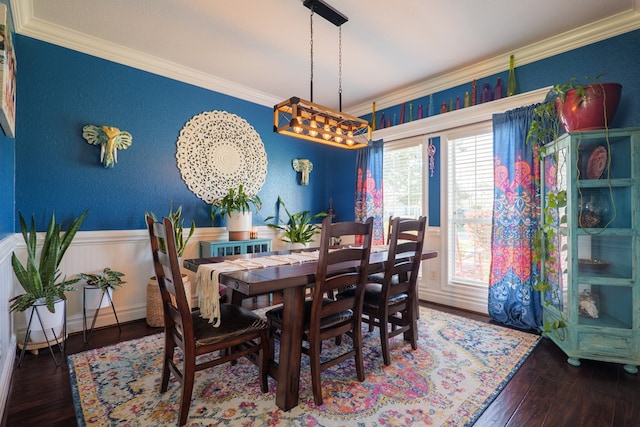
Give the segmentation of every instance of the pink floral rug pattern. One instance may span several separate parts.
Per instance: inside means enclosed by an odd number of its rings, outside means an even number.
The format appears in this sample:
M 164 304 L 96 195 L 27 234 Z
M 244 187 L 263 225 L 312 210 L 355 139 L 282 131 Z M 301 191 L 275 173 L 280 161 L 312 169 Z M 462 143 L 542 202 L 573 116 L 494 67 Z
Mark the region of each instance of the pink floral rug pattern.
M 391 352 L 392 364 L 384 367 L 380 353 L 378 331 L 364 331 L 366 381 L 357 382 L 353 361 L 347 361 L 322 373 L 324 404 L 317 408 L 313 402 L 307 358 L 303 354 L 299 406 L 285 413 L 275 406 L 275 381 L 269 378 L 269 392 L 263 395 L 259 388 L 256 366 L 244 359 L 234 366 L 227 364 L 197 373 L 188 422 L 189 426 L 399 426 L 415 425 L 436 426 L 470 426 L 497 395 L 540 340 L 539 336 L 499 326 L 479 322 L 430 309 L 421 308 L 419 324 L 419 348 L 415 351 L 399 337 L 392 339 Z M 162 333 L 69 356 L 70 375 L 78 426 L 175 426 L 177 421 L 180 388 L 173 378 L 167 393 L 159 394 L 163 339 Z M 332 351 L 336 345 L 327 342 L 325 351 Z

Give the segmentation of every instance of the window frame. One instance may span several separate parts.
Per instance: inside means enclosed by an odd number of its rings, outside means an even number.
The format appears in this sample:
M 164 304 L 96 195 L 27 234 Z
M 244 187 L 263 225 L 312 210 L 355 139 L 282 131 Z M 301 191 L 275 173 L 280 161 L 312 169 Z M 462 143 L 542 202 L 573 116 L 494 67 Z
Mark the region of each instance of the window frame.
M 466 283 L 454 282 L 450 280 L 448 270 L 449 260 L 447 236 L 448 229 L 447 212 L 447 179 L 448 174 L 446 157 L 442 155 L 448 151 L 447 140 L 475 129 L 487 128 L 492 129 L 492 114 L 502 113 L 515 108 L 538 103 L 544 100 L 551 87 L 545 87 L 537 90 L 442 114 L 374 131 L 372 136 L 374 140 L 383 139 L 385 145 L 406 144 L 409 138 L 422 138 L 423 144 L 423 185 L 423 212 L 428 212 L 428 187 L 429 183 L 427 146 L 429 138 L 440 137 L 440 150 L 436 155 L 440 157 L 440 169 L 435 172 L 440 174 L 441 180 L 440 213 L 441 223 L 439 227 L 428 226 L 425 248 L 438 250 L 438 258 L 424 263 L 418 285 L 420 299 L 480 312 L 487 313 L 487 287 Z

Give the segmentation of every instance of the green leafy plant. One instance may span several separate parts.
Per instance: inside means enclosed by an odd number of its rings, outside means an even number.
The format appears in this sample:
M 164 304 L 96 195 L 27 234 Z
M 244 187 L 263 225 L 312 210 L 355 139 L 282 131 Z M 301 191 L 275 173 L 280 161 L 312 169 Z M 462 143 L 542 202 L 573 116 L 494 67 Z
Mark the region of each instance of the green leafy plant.
M 54 303 L 57 299 L 66 300 L 65 292 L 76 290 L 71 286 L 81 278 L 76 278 L 67 280 L 65 276 L 60 281 L 61 275 L 59 269 L 60 262 L 88 213 L 86 210 L 82 215 L 73 220 L 66 232 L 61 235 L 61 225 L 56 223 L 54 214 L 52 213 L 42 245 L 39 256 L 37 254 L 37 235 L 34 216 L 32 216 L 29 229 L 23 215 L 19 214 L 21 232 L 26 246 L 27 253 L 26 268 L 13 252 L 11 261 L 14 272 L 25 293 L 11 299 L 10 311 L 24 311 L 37 302 L 43 301 L 51 313 L 55 312 Z
M 173 208 L 173 204 L 171 203 L 168 217 L 172 223 L 174 230 L 177 251 L 178 257 L 182 257 L 187 244 L 194 233 L 195 229 L 195 222 L 192 220 L 187 238 L 184 238 L 184 219 L 181 218 L 182 212 L 182 204 L 174 211 Z M 157 222 L 159 221 L 156 215 L 152 212 L 145 212 L 145 216 L 150 216 L 153 220 Z M 165 251 L 164 241 L 160 240 L 161 249 Z
M 110 289 L 115 289 L 127 283 L 121 279 L 124 275 L 123 273 L 113 270 L 107 267 L 102 270 L 104 271 L 100 274 L 82 273 L 79 274 L 79 277 L 87 281 L 87 284 L 91 286 L 95 286 L 104 292 Z
M 240 184 L 237 189 L 235 188 L 229 188 L 227 194 L 220 198 L 214 200 L 211 204 L 211 218 L 213 222 L 216 216 L 218 215 L 222 217 L 228 216 L 230 213 L 235 212 L 245 213 L 251 211 L 251 204 L 255 207 L 256 211 L 262 207 L 262 200 L 256 195 L 250 195 L 246 193 L 242 184 Z
M 556 139 L 564 132 L 561 125 L 556 105 L 556 99 L 560 99 L 564 101 L 567 93 L 571 90 L 575 90 L 578 97 L 582 99 L 585 95 L 587 86 L 597 85 L 601 77 L 606 73 L 601 73 L 594 78 L 590 77 L 586 77 L 582 80 L 572 77 L 568 82 L 558 83 L 554 85 L 547 95 L 544 101 L 535 107 L 532 122 L 527 135 L 527 142 L 532 144 L 538 150 L 538 160 L 545 152 L 544 145 Z
M 292 214 L 287 208 L 280 195 L 276 204 L 283 207 L 288 218 L 286 222 L 278 218 L 275 223 L 267 224 L 267 226 L 284 232 L 284 236 L 282 240 L 289 243 L 297 243 L 306 244 L 312 241 L 314 236 L 319 230 L 319 225 L 311 222 L 317 219 L 326 217 L 328 213 L 320 212 L 312 215 L 310 211 L 304 211 Z M 277 218 L 274 216 L 265 217 L 265 221 Z

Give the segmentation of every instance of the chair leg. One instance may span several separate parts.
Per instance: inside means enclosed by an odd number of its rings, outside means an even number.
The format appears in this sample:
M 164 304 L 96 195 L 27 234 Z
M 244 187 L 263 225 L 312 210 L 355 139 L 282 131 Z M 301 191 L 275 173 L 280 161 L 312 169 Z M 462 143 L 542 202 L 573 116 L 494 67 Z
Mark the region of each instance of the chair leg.
M 163 393 L 168 389 L 168 384 L 170 377 L 170 370 L 169 366 L 173 359 L 175 348 L 175 343 L 169 338 L 167 338 L 167 334 L 165 331 L 165 347 L 162 374 L 160 392 Z
M 355 361 L 357 377 L 360 382 L 364 382 L 365 378 L 364 365 L 362 349 L 363 340 L 362 335 L 361 323 L 357 322 L 354 327 L 353 334 L 353 343 L 355 351 Z
M 381 348 L 383 357 L 383 361 L 385 365 L 389 366 L 391 362 L 390 362 L 389 339 L 389 335 L 387 317 L 388 312 L 383 314 L 379 316 L 379 325 Z
M 312 383 L 312 388 L 314 399 L 315 406 L 319 406 L 323 404 L 323 400 L 321 384 L 321 374 L 320 357 L 320 351 L 322 343 L 316 343 L 310 342 L 309 354 L 310 362 L 310 367 Z
M 417 350 L 417 345 L 418 331 L 417 320 L 418 318 L 416 313 L 417 311 L 415 308 L 411 307 L 408 310 L 410 327 L 408 331 L 410 335 L 409 336 L 412 350 Z
M 259 361 L 258 368 L 259 366 L 260 385 L 261 391 L 264 393 L 268 392 L 268 370 L 270 362 L 272 358 L 271 344 L 270 343 L 268 330 L 265 330 L 265 332 L 261 334 L 260 340 L 260 344 L 261 348 L 259 352 Z
M 185 361 L 183 365 L 183 379 L 181 400 L 179 414 L 179 425 L 181 426 L 185 425 L 187 421 L 194 384 L 195 368 L 195 356 L 189 358 L 186 354 L 185 357 Z

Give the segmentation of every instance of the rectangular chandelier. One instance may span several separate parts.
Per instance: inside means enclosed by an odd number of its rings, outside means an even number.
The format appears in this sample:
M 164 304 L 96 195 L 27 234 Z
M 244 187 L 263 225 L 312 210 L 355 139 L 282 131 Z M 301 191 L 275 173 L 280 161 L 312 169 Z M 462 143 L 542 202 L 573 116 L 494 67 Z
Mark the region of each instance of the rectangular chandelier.
M 295 97 L 293 97 L 274 106 L 274 132 L 345 149 L 358 149 L 366 146 L 371 138 L 371 127 L 367 121 L 344 113 L 335 111 L 317 104 Z

